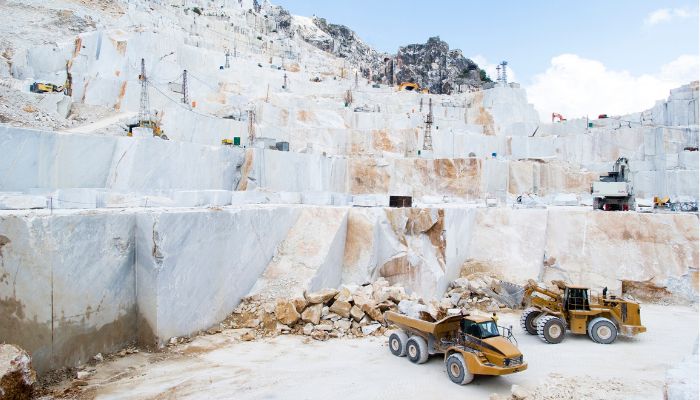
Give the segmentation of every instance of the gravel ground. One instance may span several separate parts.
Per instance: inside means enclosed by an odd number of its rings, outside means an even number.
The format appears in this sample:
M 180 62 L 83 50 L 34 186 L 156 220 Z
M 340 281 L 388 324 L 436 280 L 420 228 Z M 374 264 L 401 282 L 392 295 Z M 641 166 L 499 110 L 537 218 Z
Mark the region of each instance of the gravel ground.
M 496 393 L 501 398 L 509 398 L 512 385 L 516 384 L 527 390 L 533 399 L 663 399 L 666 371 L 694 349 L 698 333 L 698 313 L 696 307 L 645 305 L 642 309 L 642 319 L 649 332 L 634 338 L 620 338 L 612 345 L 595 344 L 586 337 L 569 335 L 560 345 L 548 345 L 535 336 L 526 335 L 517 324 L 519 313 L 502 314 L 499 323 L 514 326 L 514 331 L 529 367 L 527 371 L 504 377 L 477 377 L 470 385 L 460 386 L 448 381 L 441 356 L 433 356 L 425 365 L 413 365 L 405 359 L 392 356 L 386 345 L 386 338 L 342 339 L 319 342 L 300 336 L 281 336 L 270 339 L 242 343 L 239 338 L 246 330 L 228 330 L 218 334 L 199 337 L 187 344 L 173 347 L 162 353 L 136 353 L 99 364 L 83 386 L 66 391 L 67 397 L 114 399 L 223 398 L 248 399 L 326 399 L 341 396 L 345 399 L 362 399 L 463 398 L 486 399 Z M 57 394 L 71 386 L 71 381 L 53 388 Z M 694 371 L 689 371 L 688 378 L 697 380 L 697 364 Z

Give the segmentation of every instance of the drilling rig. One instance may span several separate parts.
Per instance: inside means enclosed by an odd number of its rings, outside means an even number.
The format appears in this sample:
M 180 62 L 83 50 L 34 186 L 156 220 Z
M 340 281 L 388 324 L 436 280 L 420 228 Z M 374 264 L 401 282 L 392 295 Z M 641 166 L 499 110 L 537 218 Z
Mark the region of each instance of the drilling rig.
M 629 172 L 628 160 L 624 157 L 620 157 L 615 163 L 612 172 L 608 172 L 607 175 L 600 177 L 599 181 L 593 183 L 591 187 L 591 193 L 593 196 L 593 208 L 608 211 L 626 211 L 633 209 L 634 201 L 634 197 L 633 188 L 628 176 Z

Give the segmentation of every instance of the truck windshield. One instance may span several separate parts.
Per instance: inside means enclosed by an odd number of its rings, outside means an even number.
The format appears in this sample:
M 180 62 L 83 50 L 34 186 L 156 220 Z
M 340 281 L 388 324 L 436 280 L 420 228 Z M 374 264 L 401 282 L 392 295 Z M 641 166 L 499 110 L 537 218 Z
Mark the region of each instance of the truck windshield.
M 492 321 L 485 321 L 487 322 L 482 322 L 476 325 L 479 327 L 480 335 L 479 337 L 483 339 L 488 338 L 499 336 L 499 332 L 496 324 Z
M 472 336 L 482 339 L 499 336 L 499 332 L 497 326 L 494 321 L 487 321 L 476 323 L 466 320 L 464 327 L 464 332 Z

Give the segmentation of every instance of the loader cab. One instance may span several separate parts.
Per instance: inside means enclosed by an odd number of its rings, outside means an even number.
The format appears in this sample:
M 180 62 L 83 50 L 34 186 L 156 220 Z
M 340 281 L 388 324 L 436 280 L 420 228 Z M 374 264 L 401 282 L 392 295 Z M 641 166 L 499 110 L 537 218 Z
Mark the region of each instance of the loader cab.
M 564 299 L 564 306 L 567 311 L 590 311 L 590 306 L 589 299 L 588 288 L 580 287 L 570 286 L 565 288 Z

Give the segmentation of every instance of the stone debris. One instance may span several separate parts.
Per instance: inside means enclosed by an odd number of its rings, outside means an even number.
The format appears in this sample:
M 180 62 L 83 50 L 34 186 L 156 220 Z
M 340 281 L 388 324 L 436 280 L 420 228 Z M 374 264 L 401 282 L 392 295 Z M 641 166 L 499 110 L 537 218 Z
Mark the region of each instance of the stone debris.
M 397 310 L 397 304 L 389 299 L 400 300 L 408 297 L 402 287 L 390 286 L 388 281 L 381 278 L 374 283 L 361 286 L 349 285 L 336 289 L 324 289 L 311 293 L 305 291 L 303 299 L 277 299 L 273 308 L 256 296 L 250 296 L 243 299 L 241 303 L 222 325 L 234 328 L 253 328 L 250 334 L 258 337 L 273 336 L 287 331 L 293 334 L 301 334 L 317 340 L 325 340 L 342 337 L 359 337 L 372 334 L 382 334 L 386 325 L 383 319 L 383 312 L 390 309 Z M 286 329 L 267 330 L 264 323 L 266 316 L 273 316 L 275 320 L 285 325 Z
M 358 337 L 383 334 L 388 328 L 383 313 L 390 310 L 432 322 L 453 314 L 466 313 L 470 310 L 493 311 L 509 307 L 500 300 L 500 293 L 506 293 L 501 287 L 501 281 L 485 274 L 472 274 L 466 277 L 461 277 L 450 283 L 448 290 L 440 300 L 426 301 L 414 295 L 408 295 L 403 287 L 390 284 L 386 279 L 380 278 L 371 284 L 357 285 L 345 285 L 338 289 L 323 289 L 313 293 L 305 292 L 303 298 L 289 299 L 278 299 L 273 303 L 256 295 L 246 297 L 221 326 L 233 328 L 251 328 L 243 340 L 286 334 L 296 334 L 308 336 L 316 340 L 345 337 Z
M 653 282 L 653 278 L 643 281 L 622 280 L 621 289 L 623 295 L 630 296 L 635 299 L 642 300 L 646 302 L 661 303 L 668 302 L 669 300 L 674 298 L 674 293 L 670 292 L 667 287 L 658 285 Z
M 300 319 L 300 315 L 294 302 L 290 301 L 278 300 L 275 309 L 275 314 L 279 322 L 289 326 L 295 323 Z
M 330 308 L 330 311 L 339 315 L 344 318 L 350 317 L 350 311 L 353 305 L 347 301 L 337 300 L 333 302 Z
M 5 399 L 29 399 L 32 397 L 33 387 L 37 379 L 36 374 L 31 364 L 31 359 L 28 353 L 15 345 L 7 344 L 0 344 L 0 398 Z
M 302 311 L 301 317 L 302 321 L 310 323 L 315 325 L 319 324 L 321 317 L 323 308 L 323 304 L 314 304 Z
M 331 299 L 332 299 L 338 294 L 338 290 L 332 289 L 324 289 L 319 292 L 310 294 L 308 294 L 305 290 L 304 295 L 305 299 L 311 304 L 326 303 Z
M 87 386 L 88 384 L 89 383 L 85 380 L 77 379 L 71 382 L 72 386 L 76 387 L 79 386 Z
M 93 374 L 89 371 L 77 371 L 76 376 L 77 379 L 82 380 L 86 379 Z
M 520 386 L 518 385 L 512 385 L 511 390 L 511 396 L 513 400 L 527 400 L 530 396 L 529 392 Z

